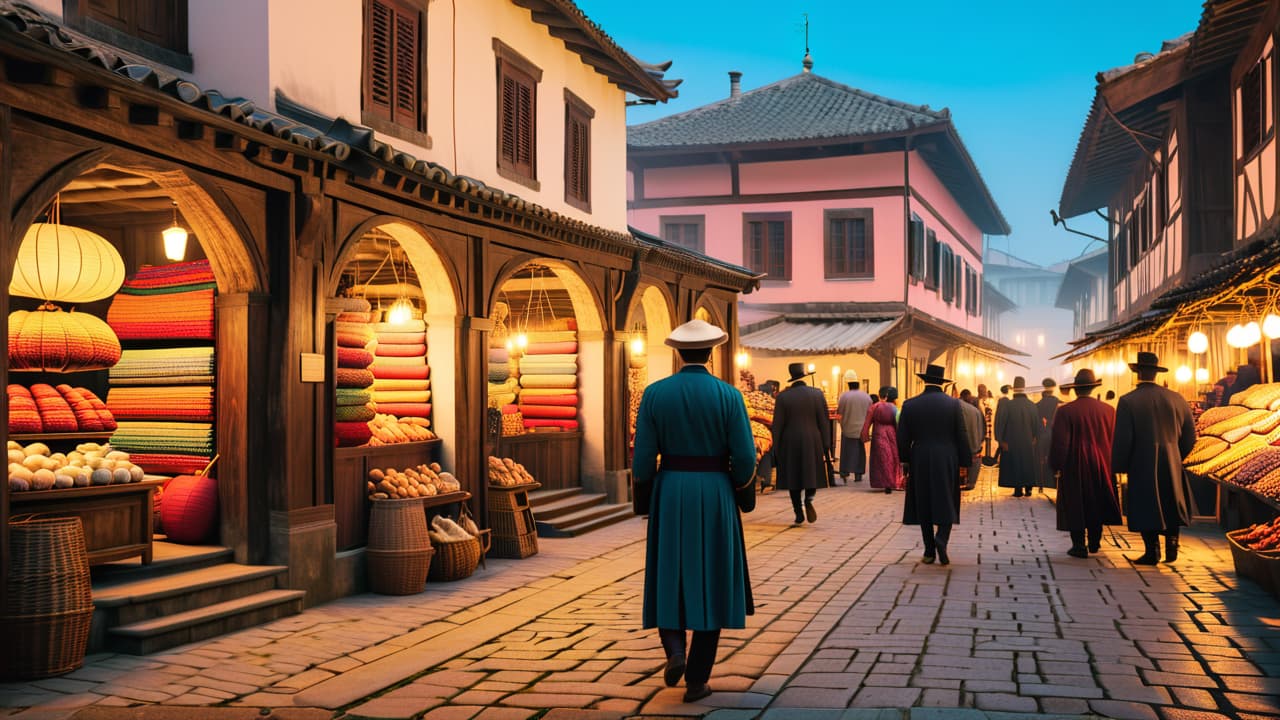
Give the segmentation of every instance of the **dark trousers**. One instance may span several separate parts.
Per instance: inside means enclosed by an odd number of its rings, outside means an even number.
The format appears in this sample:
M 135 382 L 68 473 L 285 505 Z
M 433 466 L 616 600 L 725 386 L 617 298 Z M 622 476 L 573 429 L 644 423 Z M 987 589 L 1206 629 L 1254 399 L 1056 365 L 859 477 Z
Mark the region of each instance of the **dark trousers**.
M 1164 534 L 1166 546 L 1166 556 L 1172 550 L 1176 553 L 1176 548 L 1179 542 L 1180 531 L 1176 528 L 1164 532 L 1152 531 L 1145 531 L 1141 532 L 1141 536 L 1144 542 L 1144 555 L 1160 558 L 1159 536 Z
M 952 524 L 948 523 L 944 524 L 938 524 L 936 533 L 932 524 L 928 523 L 922 523 L 920 527 L 926 554 L 935 554 L 938 547 L 946 548 L 948 543 L 952 528 Z
M 706 684 L 710 676 L 717 655 L 720 630 L 713 631 L 693 631 L 686 662 L 685 679 L 687 688 Z M 683 654 L 686 646 L 686 634 L 685 630 L 659 629 L 659 634 L 668 659 L 678 654 Z
M 791 489 L 789 492 L 792 504 L 797 518 L 803 519 L 803 508 L 801 502 L 802 492 L 804 497 L 804 502 L 811 503 L 816 495 L 816 489 Z
M 842 437 L 840 447 L 839 473 L 842 477 L 852 474 L 859 478 L 866 473 L 866 446 L 860 437 Z
M 1086 530 L 1087 532 L 1088 548 L 1099 548 L 1102 540 L 1102 528 L 1101 523 L 1089 526 L 1084 529 L 1075 530 L 1077 529 L 1070 530 L 1070 535 L 1073 547 L 1080 548 L 1086 548 Z

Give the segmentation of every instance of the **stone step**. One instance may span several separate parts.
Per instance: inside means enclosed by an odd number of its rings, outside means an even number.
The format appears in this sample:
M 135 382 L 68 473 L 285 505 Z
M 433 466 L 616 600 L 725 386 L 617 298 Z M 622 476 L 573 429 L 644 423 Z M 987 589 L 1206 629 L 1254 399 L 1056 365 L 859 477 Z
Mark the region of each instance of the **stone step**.
M 283 566 L 252 566 L 225 563 L 218 565 L 151 577 L 95 584 L 93 591 L 95 618 L 110 627 L 161 617 L 274 589 L 283 582 L 288 570 Z
M 538 521 L 553 522 L 558 525 L 562 524 L 557 519 L 607 502 L 607 496 L 603 494 L 595 494 L 580 492 L 549 503 L 532 506 L 535 517 Z
M 301 611 L 305 592 L 298 590 L 270 590 L 167 616 L 150 619 L 110 628 L 108 632 L 110 648 L 118 652 L 142 655 L 216 636 L 295 614 Z
M 531 507 L 535 508 L 535 513 L 540 506 L 553 503 L 582 493 L 583 489 L 580 487 L 573 487 L 571 488 L 554 489 L 546 490 L 547 489 L 533 491 L 528 493 L 529 502 Z
M 185 545 L 163 541 L 163 536 L 158 536 L 153 542 L 153 561 L 144 566 L 139 557 L 97 565 L 91 568 L 92 580 L 95 586 L 101 583 L 115 583 L 138 578 L 152 578 L 160 575 L 176 573 L 233 562 L 234 554 L 232 548 L 210 545 Z
M 593 517 L 568 526 L 560 526 L 559 531 L 570 537 L 577 536 L 636 517 L 634 514 L 632 504 L 609 505 L 603 506 L 609 510 Z

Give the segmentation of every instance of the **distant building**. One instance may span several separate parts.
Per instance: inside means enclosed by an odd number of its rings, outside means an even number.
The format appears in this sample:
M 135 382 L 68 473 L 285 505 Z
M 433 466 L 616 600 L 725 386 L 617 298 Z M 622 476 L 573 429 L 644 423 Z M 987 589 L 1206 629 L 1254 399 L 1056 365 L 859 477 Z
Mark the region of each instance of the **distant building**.
M 1106 326 L 1110 318 L 1107 284 L 1108 278 L 1108 252 L 1106 247 L 1069 261 L 1058 292 L 1055 307 L 1073 312 L 1072 338 L 1081 338 L 1087 333 L 1099 330 Z
M 1013 308 L 1000 319 L 999 333 L 991 337 L 1031 356 L 1022 362 L 1028 366 L 1028 384 L 1037 384 L 1045 377 L 1059 378 L 1063 375 L 1062 366 L 1051 358 L 1067 349 L 1068 343 L 1072 338 L 1072 314 L 1058 308 L 1056 304 L 1067 263 L 1047 268 L 989 247 L 985 256 L 986 280 L 1013 304 Z

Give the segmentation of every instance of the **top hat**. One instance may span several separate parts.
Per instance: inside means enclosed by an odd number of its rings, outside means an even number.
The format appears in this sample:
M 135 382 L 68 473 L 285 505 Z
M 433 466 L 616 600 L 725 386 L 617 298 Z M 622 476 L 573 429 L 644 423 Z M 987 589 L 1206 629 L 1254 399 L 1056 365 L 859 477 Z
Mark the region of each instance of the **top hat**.
M 1014 378 L 1013 389 L 1014 391 L 1025 390 L 1026 386 L 1026 382 L 1024 376 L 1017 376 Z
M 857 382 L 859 379 L 857 374 L 855 370 L 849 368 L 844 374 L 843 378 L 845 382 Z
M 665 341 L 666 345 L 679 349 L 702 349 L 715 347 L 727 341 L 728 336 L 725 331 L 700 319 L 695 319 L 681 325 L 674 329 Z
M 1077 371 L 1073 382 L 1061 385 L 1063 389 L 1067 389 L 1087 387 L 1096 387 L 1102 384 L 1101 380 L 1097 379 L 1092 370 L 1087 367 Z
M 1130 369 L 1136 372 L 1143 370 L 1153 370 L 1157 372 L 1167 372 L 1167 368 L 1159 365 L 1159 360 L 1157 354 L 1150 352 L 1138 352 L 1137 357 L 1137 361 L 1129 364 Z
M 940 385 L 950 383 L 950 379 L 945 378 L 945 370 L 942 366 L 929 364 L 924 373 L 917 373 L 917 377 L 927 384 Z
M 806 372 L 804 363 L 790 363 L 788 366 L 788 371 L 790 376 L 788 382 L 794 382 L 808 376 L 812 376 L 814 372 Z
M 1042 382 L 1042 388 L 1049 388 L 1056 387 L 1056 383 L 1054 379 L 1050 378 L 1045 378 Z

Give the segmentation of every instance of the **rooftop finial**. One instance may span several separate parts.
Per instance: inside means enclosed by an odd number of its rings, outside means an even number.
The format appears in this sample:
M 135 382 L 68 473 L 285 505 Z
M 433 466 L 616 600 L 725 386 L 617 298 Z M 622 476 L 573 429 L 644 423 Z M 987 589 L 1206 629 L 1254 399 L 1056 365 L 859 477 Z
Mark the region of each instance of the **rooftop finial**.
M 807 73 L 811 71 L 814 63 L 810 53 L 809 42 L 809 24 L 808 13 L 804 13 L 805 45 L 805 54 L 802 62 L 803 72 Z

